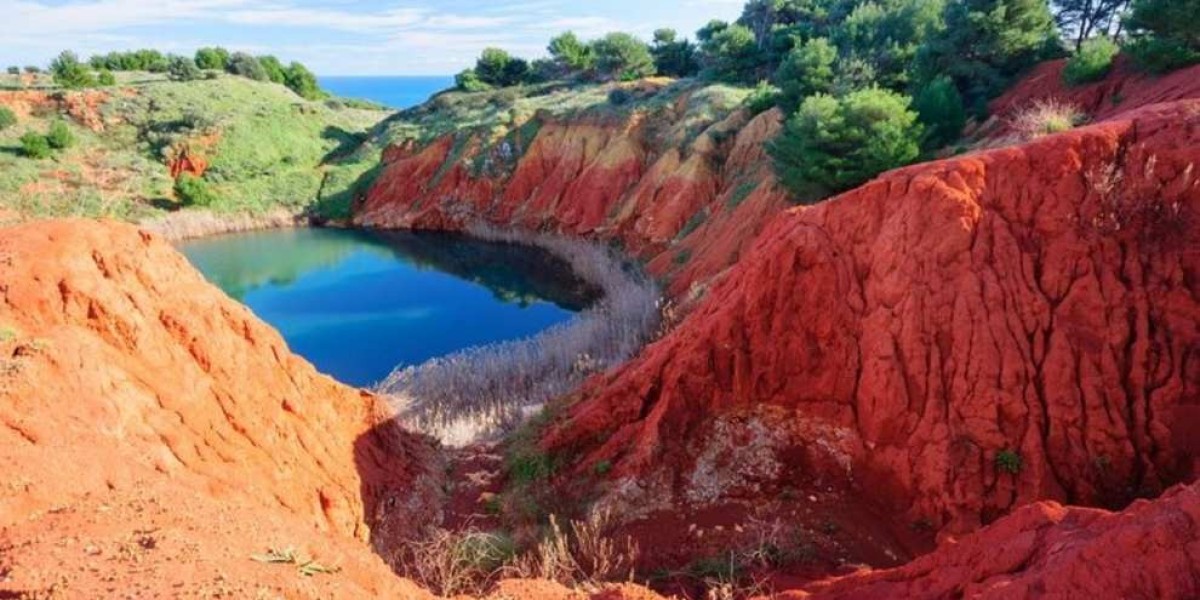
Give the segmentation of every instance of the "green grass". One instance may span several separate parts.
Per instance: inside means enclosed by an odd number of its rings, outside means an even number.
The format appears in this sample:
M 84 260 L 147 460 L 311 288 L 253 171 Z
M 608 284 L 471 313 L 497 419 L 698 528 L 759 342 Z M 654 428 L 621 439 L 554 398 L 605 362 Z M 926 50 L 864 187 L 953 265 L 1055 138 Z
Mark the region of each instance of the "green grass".
M 16 125 L 0 132 L 0 205 L 36 216 L 106 216 L 133 220 L 177 207 L 166 160 L 169 149 L 186 144 L 210 162 L 204 180 L 215 196 L 211 209 L 220 212 L 259 212 L 279 207 L 301 210 L 313 207 L 347 215 L 350 193 L 363 187 L 361 179 L 378 163 L 380 148 L 364 147 L 368 130 L 385 116 L 384 112 L 347 107 L 341 104 L 305 101 L 283 86 L 228 76 L 189 82 L 171 82 L 146 74 L 123 74 L 122 80 L 134 90 L 134 94 L 115 93 L 98 109 L 106 127 L 97 133 L 70 120 L 68 126 L 77 143 L 49 159 L 33 160 L 17 153 L 18 138 L 28 130 L 45 134 L 58 114 L 37 114 L 20 119 Z

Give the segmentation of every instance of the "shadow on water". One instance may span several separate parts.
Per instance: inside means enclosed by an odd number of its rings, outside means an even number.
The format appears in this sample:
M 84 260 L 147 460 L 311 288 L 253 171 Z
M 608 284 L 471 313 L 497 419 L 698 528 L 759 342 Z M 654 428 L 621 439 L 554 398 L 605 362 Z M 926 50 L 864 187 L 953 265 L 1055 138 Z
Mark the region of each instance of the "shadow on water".
M 420 268 L 435 269 L 488 288 L 499 301 L 527 306 L 541 300 L 552 302 L 561 308 L 574 312 L 582 311 L 601 298 L 602 290 L 577 277 L 567 262 L 541 248 L 508 243 L 477 240 L 460 234 L 401 231 L 360 231 L 360 235 L 390 249 L 401 259 Z

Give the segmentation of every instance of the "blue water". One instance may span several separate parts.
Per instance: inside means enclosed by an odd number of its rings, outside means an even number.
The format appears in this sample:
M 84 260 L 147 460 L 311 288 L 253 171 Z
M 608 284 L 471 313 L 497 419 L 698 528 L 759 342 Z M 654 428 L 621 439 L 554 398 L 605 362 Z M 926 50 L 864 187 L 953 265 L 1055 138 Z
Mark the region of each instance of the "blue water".
M 320 370 L 348 384 L 365 387 L 384 378 L 397 366 L 408 365 L 477 345 L 525 337 L 566 320 L 594 299 L 594 292 L 574 278 L 566 264 L 539 250 L 514 245 L 482 242 L 456 236 L 402 232 L 382 233 L 343 230 L 297 229 L 226 235 L 182 243 L 180 249 L 208 279 L 242 302 L 281 333 L 293 351 L 308 359 Z
M 400 110 L 416 106 L 424 102 L 435 93 L 454 86 L 454 79 L 450 76 L 377 77 L 337 76 L 335 77 L 320 77 L 319 82 L 322 88 L 338 97 L 370 100 L 394 109 Z

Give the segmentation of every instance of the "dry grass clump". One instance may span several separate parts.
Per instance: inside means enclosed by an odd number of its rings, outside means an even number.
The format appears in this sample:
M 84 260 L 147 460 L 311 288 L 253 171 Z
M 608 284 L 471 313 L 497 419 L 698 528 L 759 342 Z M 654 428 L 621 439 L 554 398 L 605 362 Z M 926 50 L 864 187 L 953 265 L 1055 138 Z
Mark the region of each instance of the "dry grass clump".
M 636 543 L 627 537 L 619 541 L 614 538 L 612 518 L 605 511 L 584 520 L 572 520 L 565 531 L 551 514 L 546 533 L 541 541 L 525 552 L 518 552 L 512 540 L 507 535 L 470 529 L 454 532 L 437 528 L 422 540 L 409 543 L 401 554 L 399 572 L 441 595 L 471 594 L 482 596 L 501 579 L 541 579 L 552 580 L 571 588 L 596 589 L 608 582 L 631 581 L 639 551 Z
M 650 280 L 626 266 L 611 250 L 595 244 L 546 235 L 502 232 L 483 227 L 472 227 L 469 233 L 482 239 L 538 246 L 567 261 L 578 277 L 604 290 L 602 299 L 567 322 L 526 339 L 502 342 L 470 349 L 392 372 L 376 389 L 394 400 L 406 423 L 450 446 L 464 446 L 476 441 L 495 438 L 511 430 L 552 399 L 570 392 L 591 374 L 604 371 L 627 360 L 655 333 L 660 318 L 658 289 Z
M 1086 115 L 1076 106 L 1068 102 L 1052 98 L 1038 100 L 1018 111 L 1010 120 L 1010 127 L 1025 139 L 1033 139 L 1070 130 L 1086 121 Z
M 259 214 L 247 213 L 217 213 L 206 210 L 195 210 L 177 211 L 158 217 L 141 221 L 138 226 L 142 229 L 156 233 L 171 241 L 180 241 L 218 234 L 292 227 L 304 225 L 306 219 L 292 210 L 284 208 L 275 208 Z

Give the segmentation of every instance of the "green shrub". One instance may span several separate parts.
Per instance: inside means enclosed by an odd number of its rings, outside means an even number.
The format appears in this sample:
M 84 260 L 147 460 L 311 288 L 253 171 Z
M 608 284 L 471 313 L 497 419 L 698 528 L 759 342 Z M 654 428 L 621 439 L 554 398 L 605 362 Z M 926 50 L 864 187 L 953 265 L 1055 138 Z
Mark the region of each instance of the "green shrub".
M 41 73 L 41 67 L 29 65 L 24 67 L 24 71 L 29 74 L 37 74 Z
M 94 86 L 96 82 L 87 66 L 80 62 L 76 54 L 69 51 L 64 51 L 52 61 L 50 68 L 54 81 L 57 85 L 69 89 L 77 89 Z
M 996 468 L 1000 471 L 1006 472 L 1014 475 L 1019 473 L 1022 469 L 1023 465 L 1023 458 L 1015 451 L 1008 448 L 997 453 L 995 460 Z
M 465 69 L 455 76 L 456 87 L 460 90 L 466 92 L 479 92 L 491 89 L 490 85 L 480 80 L 474 69 Z
M 927 148 L 939 148 L 957 140 L 966 124 L 967 116 L 962 96 L 948 77 L 939 77 L 920 89 L 914 99 L 914 106 L 926 131 L 925 144 Z
M 247 53 L 241 52 L 236 52 L 230 58 L 227 67 L 227 72 L 256 81 L 267 81 L 268 77 L 267 73 L 257 58 Z
M 608 94 L 608 99 L 609 103 L 615 106 L 621 106 L 627 104 L 633 99 L 633 95 L 628 90 L 618 87 L 611 90 Z
M 116 79 L 112 72 L 106 69 L 102 69 L 97 76 L 97 81 L 98 85 L 107 87 L 116 85 Z
M 781 90 L 781 106 L 788 112 L 794 111 L 806 97 L 819 93 L 830 93 L 834 80 L 834 66 L 838 56 L 837 49 L 825 38 L 816 38 L 794 48 L 784 59 L 775 76 Z
M 230 54 L 226 49 L 219 47 L 211 47 L 198 49 L 195 56 L 195 63 L 200 69 L 215 70 L 219 70 L 223 71 L 227 69 L 230 58 Z
M 319 86 L 316 76 L 306 67 L 301 63 L 292 61 L 284 71 L 285 85 L 295 93 L 305 99 L 314 100 L 322 98 L 325 94 Z
M 20 73 L 20 68 L 16 66 L 11 66 L 7 68 L 7 73 L 10 75 L 19 75 Z
M 781 90 L 765 81 L 761 81 L 744 101 L 744 104 L 750 113 L 755 116 L 773 108 L 776 104 L 780 102 L 781 94 Z
M 16 124 L 17 121 L 15 113 L 10 109 L 6 107 L 0 107 L 0 130 L 8 129 L 10 127 Z
M 741 24 L 731 25 L 718 21 L 710 24 L 699 32 L 703 57 L 709 73 L 713 78 L 723 81 L 737 83 L 752 83 L 760 80 L 764 57 L 753 30 Z
M 186 206 L 194 206 L 205 207 L 212 206 L 217 200 L 215 193 L 211 190 L 205 180 L 189 173 L 184 173 L 177 178 L 174 185 L 174 192 L 177 199 Z
M 699 70 L 695 45 L 685 38 L 678 40 L 676 30 L 666 28 L 655 30 L 653 45 L 651 49 L 657 73 L 661 75 L 675 77 L 685 77 L 693 75 Z
M 47 158 L 51 156 L 52 152 L 50 145 L 45 136 L 32 132 L 27 132 L 20 138 L 21 150 L 23 155 L 30 158 L 39 160 Z
M 194 60 L 190 58 L 181 56 L 175 56 L 170 59 L 167 70 L 168 78 L 174 81 L 192 81 L 200 79 L 203 73 Z
M 1129 49 L 1136 63 L 1143 69 L 1157 73 L 1166 72 L 1200 62 L 1200 21 L 1196 16 L 1200 11 L 1200 0 L 1134 0 L 1127 21 L 1128 28 L 1133 34 L 1134 40 Z
M 917 114 L 910 109 L 910 98 L 896 93 L 875 87 L 853 92 L 840 99 L 822 94 L 806 99 L 778 137 L 769 144 L 768 149 L 781 182 L 802 200 L 855 187 L 884 171 L 910 163 L 919 156 L 922 127 L 917 121 Z
M 61 120 L 56 120 L 51 125 L 48 133 L 46 137 L 47 142 L 53 149 L 62 150 L 70 147 L 75 144 L 75 139 L 73 135 L 65 122 Z
M 575 33 L 568 31 L 551 39 L 548 46 L 548 51 L 553 61 L 558 64 L 566 71 L 570 73 L 585 73 L 595 67 L 595 56 L 592 51 L 592 47 L 582 42 Z
M 592 43 L 592 51 L 596 59 L 596 68 L 606 76 L 623 81 L 633 80 L 653 75 L 656 71 L 653 57 L 647 44 L 630 34 L 621 32 L 613 32 Z
M 596 462 L 593 468 L 594 473 L 599 476 L 603 476 L 610 472 L 612 468 L 612 461 L 604 460 Z
M 1064 69 L 1063 74 L 1064 81 L 1070 85 L 1078 85 L 1099 80 L 1105 77 L 1111 69 L 1114 60 L 1120 50 L 1119 46 L 1108 37 L 1096 37 L 1084 41 L 1076 54 L 1069 59 Z
M 277 57 L 270 55 L 265 55 L 258 57 L 259 62 L 267 75 L 269 81 L 279 84 L 286 84 L 286 74 L 287 70 L 282 64 Z

